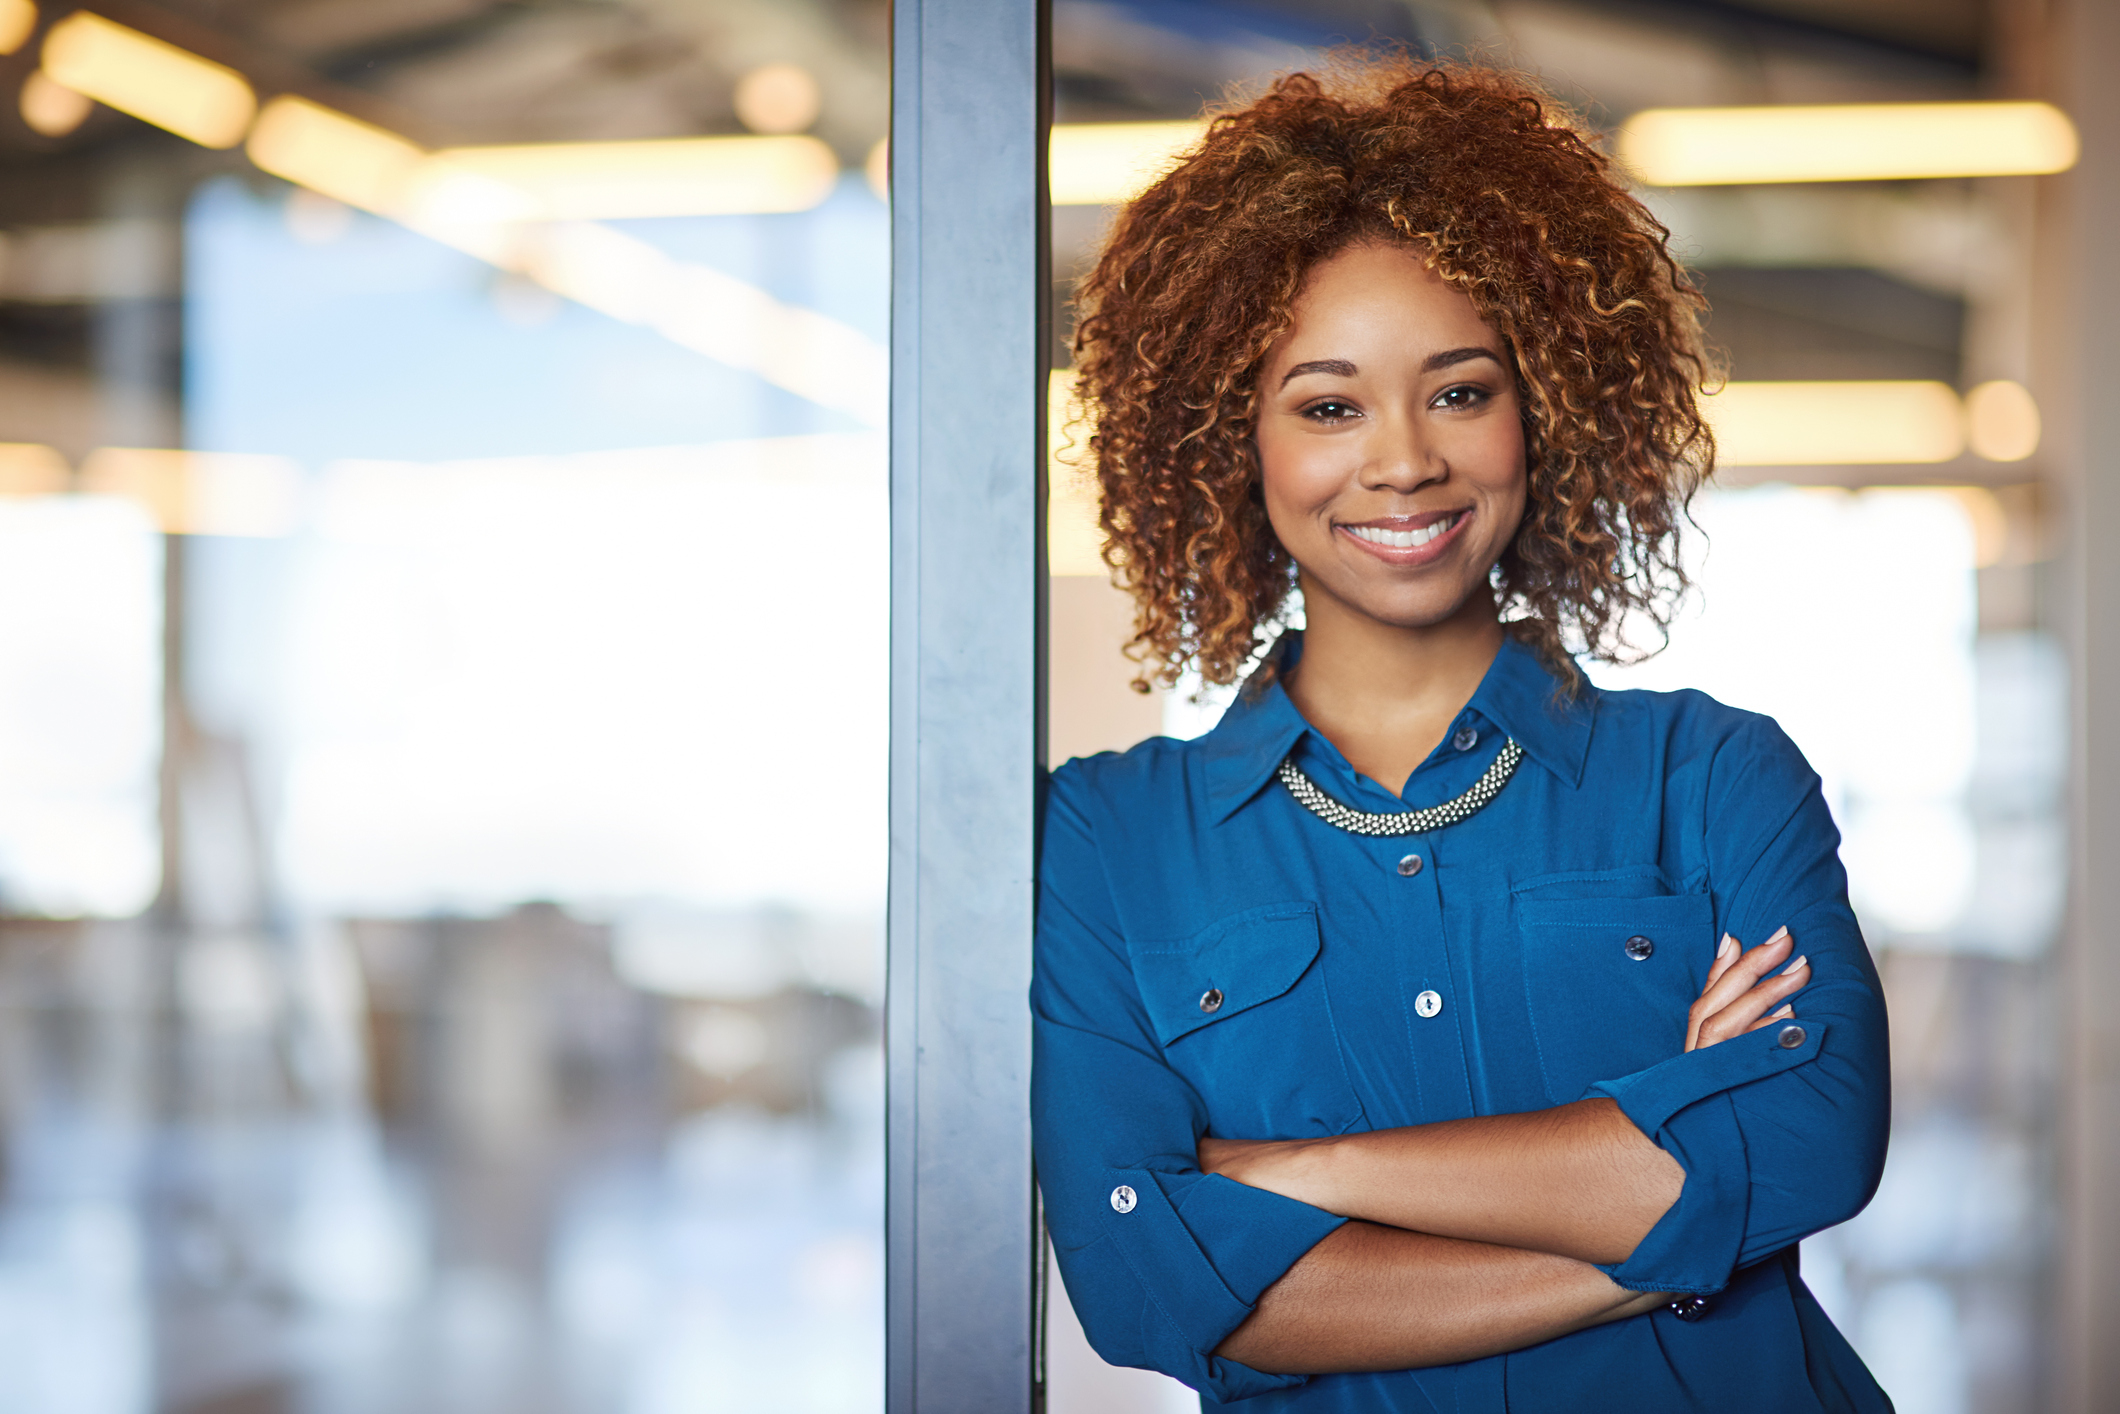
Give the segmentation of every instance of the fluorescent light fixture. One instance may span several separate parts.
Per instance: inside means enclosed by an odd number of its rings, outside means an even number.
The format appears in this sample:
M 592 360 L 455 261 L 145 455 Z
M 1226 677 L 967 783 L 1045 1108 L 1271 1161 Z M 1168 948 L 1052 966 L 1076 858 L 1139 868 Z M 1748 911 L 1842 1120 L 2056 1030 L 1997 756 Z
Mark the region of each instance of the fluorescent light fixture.
M 874 426 L 885 425 L 889 388 L 887 351 L 867 334 L 815 311 L 781 302 L 755 286 L 705 266 L 681 262 L 631 235 L 587 219 L 551 219 L 556 208 L 614 213 L 622 196 L 634 215 L 721 210 L 794 210 L 816 205 L 838 179 L 831 149 L 811 138 L 747 138 L 463 149 L 433 154 L 388 131 L 301 98 L 279 98 L 266 106 L 250 139 L 249 154 L 261 168 L 300 186 L 390 219 L 623 322 L 651 327 L 669 339 Z M 699 189 L 749 168 L 753 187 L 740 199 Z M 773 207 L 756 172 L 777 162 L 781 187 Z M 786 180 L 791 165 L 809 163 L 809 187 L 797 197 Z M 643 209 L 651 196 L 661 209 Z
M 830 194 L 840 175 L 837 157 L 824 142 L 809 136 L 740 136 L 458 148 L 436 152 L 437 181 L 444 186 L 457 177 L 469 177 L 522 193 L 531 219 L 580 220 L 796 212 L 814 208 Z
M 2038 448 L 2042 431 L 2040 412 L 2032 394 L 2020 384 L 2007 380 L 1997 380 L 1979 384 L 1968 392 L 1964 401 L 1970 448 L 1983 459 L 1999 462 L 2014 462 L 2028 459 Z
M 55 494 L 68 490 L 71 469 L 62 455 L 50 446 L 31 443 L 0 443 L 0 496 L 33 496 Z
M 142 505 L 166 533 L 272 538 L 292 532 L 299 518 L 302 484 L 298 465 L 283 457 L 135 448 L 104 448 L 91 452 L 81 467 L 81 488 L 85 493 L 122 497 Z
M 240 143 L 256 112 L 255 96 L 249 84 L 236 72 L 153 37 L 87 12 L 78 12 L 57 23 L 47 35 L 42 52 L 42 70 L 58 84 L 204 146 L 223 150 Z
M 2076 162 L 2080 145 L 2073 124 L 2058 108 L 2038 101 L 1646 109 L 1634 115 L 1619 134 L 1618 155 L 1644 182 L 1656 186 L 1849 181 L 2043 174 L 2065 170 Z
M 34 32 L 39 14 L 33 0 L 0 0 L 0 54 L 14 54 L 25 44 Z
M 1716 435 L 1718 464 L 1729 466 L 1773 466 L 1935 463 L 1953 460 L 1964 449 L 1965 435 L 1959 396 L 1947 384 L 1929 381 L 1737 382 L 1702 400 L 1702 408 Z
M 1049 188 L 1053 205 L 1119 204 L 1129 200 L 1175 166 L 1180 157 L 1203 138 L 1208 126 L 1202 121 L 1177 121 L 1057 125 L 1052 129 L 1049 148 Z
M 810 309 L 782 303 L 757 287 L 709 267 L 680 262 L 629 234 L 596 223 L 578 222 L 542 227 L 526 239 L 523 273 L 549 290 L 622 321 L 652 327 L 674 342 L 741 369 L 818 404 L 843 411 L 873 426 L 884 426 L 888 411 L 888 353 L 861 331 Z
M 396 210 L 410 177 L 426 155 L 424 149 L 401 136 L 306 99 L 286 95 L 271 100 L 260 113 L 246 148 L 249 158 L 262 169 L 302 187 L 372 213 L 388 215 Z

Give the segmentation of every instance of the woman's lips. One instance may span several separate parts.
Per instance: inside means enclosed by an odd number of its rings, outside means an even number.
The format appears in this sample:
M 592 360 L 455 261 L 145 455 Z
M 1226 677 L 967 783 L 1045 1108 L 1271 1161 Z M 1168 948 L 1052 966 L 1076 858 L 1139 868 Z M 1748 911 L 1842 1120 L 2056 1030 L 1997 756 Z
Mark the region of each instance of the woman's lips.
M 1359 524 L 1337 523 L 1335 530 L 1366 551 L 1394 566 L 1416 566 L 1429 563 L 1441 557 L 1470 517 L 1470 510 L 1411 517 L 1393 518 Z

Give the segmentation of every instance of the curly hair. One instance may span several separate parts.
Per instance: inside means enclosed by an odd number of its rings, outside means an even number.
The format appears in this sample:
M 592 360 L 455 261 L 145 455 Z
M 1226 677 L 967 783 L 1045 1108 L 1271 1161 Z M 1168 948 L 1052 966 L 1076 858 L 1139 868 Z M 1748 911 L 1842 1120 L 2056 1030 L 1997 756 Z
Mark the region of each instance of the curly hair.
M 1137 691 L 1193 668 L 1207 683 L 1231 684 L 1274 633 L 1296 581 L 1294 563 L 1268 524 L 1253 447 L 1260 366 L 1283 333 L 1308 270 L 1361 240 L 1403 241 L 1468 298 L 1513 354 L 1524 422 L 1529 483 L 1525 519 L 1492 576 L 1505 622 L 1574 689 L 1576 653 L 1618 662 L 1641 656 L 1623 636 L 1624 621 L 1639 613 L 1665 639 L 1674 601 L 1687 585 L 1677 550 L 1678 524 L 1713 463 L 1713 440 L 1694 399 L 1718 375 L 1700 336 L 1701 294 L 1667 250 L 1669 232 L 1624 187 L 1588 133 L 1526 79 L 1500 70 L 1354 50 L 1319 71 L 1284 75 L 1259 97 L 1215 115 L 1198 147 L 1120 212 L 1098 260 L 1078 287 L 1074 356 L 1108 566 L 1137 602 L 1130 656 L 1145 664 Z

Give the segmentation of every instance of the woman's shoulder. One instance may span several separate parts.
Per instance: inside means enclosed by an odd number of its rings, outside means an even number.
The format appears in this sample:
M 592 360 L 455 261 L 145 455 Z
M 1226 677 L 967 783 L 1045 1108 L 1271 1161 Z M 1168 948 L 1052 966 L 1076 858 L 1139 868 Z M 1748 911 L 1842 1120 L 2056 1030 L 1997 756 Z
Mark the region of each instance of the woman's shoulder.
M 1655 740 L 1665 758 L 1711 757 L 1726 765 L 1754 762 L 1775 762 L 1809 770 L 1802 753 L 1776 719 L 1767 714 L 1735 706 L 1693 687 L 1670 690 L 1632 689 L 1599 690 L 1597 710 L 1598 732 L 1609 748 L 1648 738 Z
M 1192 771 L 1192 764 L 1200 749 L 1200 739 L 1187 740 L 1160 735 L 1146 739 L 1122 751 L 1109 750 L 1071 758 L 1050 771 L 1053 796 L 1079 800 L 1096 799 L 1121 807 L 1138 807 L 1182 787 Z
M 1123 751 L 1107 751 L 1068 760 L 1051 771 L 1043 805 L 1043 857 L 1049 870 L 1070 860 L 1101 859 L 1107 871 L 1118 861 L 1138 862 L 1180 847 L 1198 824 L 1202 774 L 1195 766 L 1201 749 L 1196 742 L 1158 736 Z

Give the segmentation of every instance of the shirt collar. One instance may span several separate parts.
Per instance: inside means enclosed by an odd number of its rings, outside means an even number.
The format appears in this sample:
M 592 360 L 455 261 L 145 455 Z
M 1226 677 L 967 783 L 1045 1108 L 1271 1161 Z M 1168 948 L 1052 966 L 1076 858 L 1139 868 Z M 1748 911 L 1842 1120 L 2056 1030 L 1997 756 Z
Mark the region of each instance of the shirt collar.
M 1558 681 L 1534 651 L 1509 636 L 1467 706 L 1491 720 L 1522 747 L 1527 756 L 1574 789 L 1581 785 L 1599 697 L 1598 691 L 1585 680 L 1580 682 L 1574 696 L 1564 699 L 1557 696 Z
M 1580 787 L 1599 694 L 1587 682 L 1572 699 L 1556 700 L 1556 680 L 1533 651 L 1507 637 L 1468 705 L 1517 741 L 1528 757 L 1572 787 Z M 1203 743 L 1207 801 L 1214 822 L 1223 821 L 1264 786 L 1309 726 L 1282 688 L 1278 677 L 1261 689 L 1247 681 Z M 1289 630 L 1268 660 L 1292 666 L 1301 653 L 1300 631 Z

